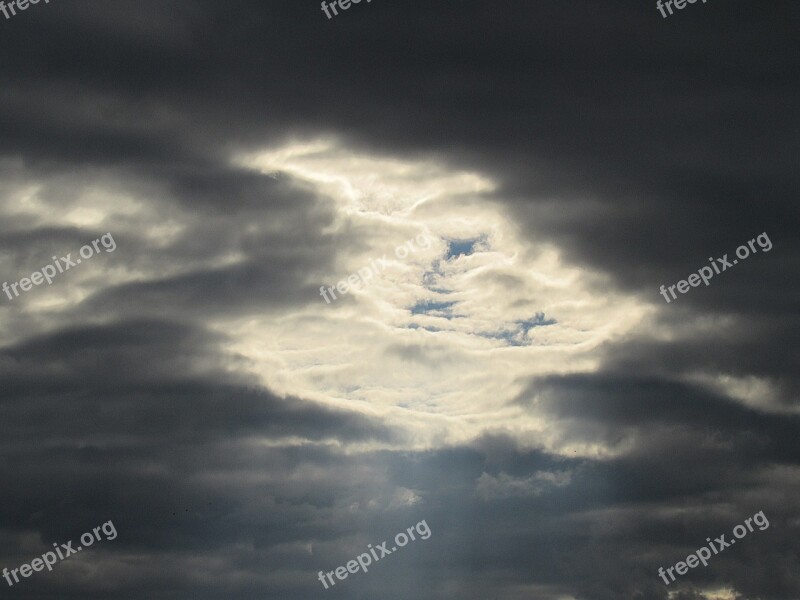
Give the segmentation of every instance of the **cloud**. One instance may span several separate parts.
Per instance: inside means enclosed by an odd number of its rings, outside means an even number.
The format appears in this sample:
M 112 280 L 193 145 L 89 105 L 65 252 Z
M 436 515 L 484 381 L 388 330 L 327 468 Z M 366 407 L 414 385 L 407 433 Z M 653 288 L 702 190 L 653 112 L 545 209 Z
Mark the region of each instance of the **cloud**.
M 10 590 L 31 598 L 307 598 L 320 593 L 317 571 L 331 569 L 424 518 L 434 535 L 327 593 L 359 598 L 603 600 L 633 599 L 779 600 L 798 597 L 797 530 L 798 230 L 796 4 L 746 1 L 703 4 L 664 21 L 652 5 L 617 2 L 388 2 L 328 20 L 314 3 L 118 0 L 50 4 L 3 21 L 0 111 L 0 268 L 11 283 L 110 231 L 119 247 L 0 307 L 0 504 L 0 559 L 10 569 L 112 518 L 120 536 Z M 656 573 L 761 509 L 774 524 L 667 589 Z M 657 291 L 765 230 L 775 246 L 667 306 Z M 386 255 L 387 267 L 366 286 L 326 305 L 319 292 Z M 400 258 L 394 249 L 422 234 L 432 243 Z
M 476 491 L 479 497 L 483 499 L 497 499 L 515 497 L 537 496 L 547 491 L 550 487 L 568 485 L 571 478 L 570 474 L 564 472 L 560 473 L 538 472 L 528 477 L 517 478 L 501 473 L 496 477 L 486 473 L 482 473 L 477 482 Z

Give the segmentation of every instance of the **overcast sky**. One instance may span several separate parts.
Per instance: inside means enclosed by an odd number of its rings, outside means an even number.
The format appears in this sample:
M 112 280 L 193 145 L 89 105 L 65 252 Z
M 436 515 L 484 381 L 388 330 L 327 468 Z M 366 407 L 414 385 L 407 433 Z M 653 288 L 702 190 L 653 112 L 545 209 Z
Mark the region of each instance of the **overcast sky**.
M 1 577 L 2 597 L 36 600 L 335 600 L 797 600 L 800 596 L 800 244 L 800 42 L 800 4 L 789 0 L 703 0 L 663 18 L 654 0 L 373 0 L 326 17 L 318 0 L 50 0 L 0 18 L 0 280 L 10 286 L 0 296 L 0 568 L 14 569 L 110 520 L 119 533 L 9 587 Z M 326 590 L 317 578 L 424 520 L 432 532 Z M 657 574 L 761 511 L 770 522 L 668 585 Z M 726 255 L 732 266 L 667 302 L 660 292 Z M 56 262 L 51 284 L 22 281 Z

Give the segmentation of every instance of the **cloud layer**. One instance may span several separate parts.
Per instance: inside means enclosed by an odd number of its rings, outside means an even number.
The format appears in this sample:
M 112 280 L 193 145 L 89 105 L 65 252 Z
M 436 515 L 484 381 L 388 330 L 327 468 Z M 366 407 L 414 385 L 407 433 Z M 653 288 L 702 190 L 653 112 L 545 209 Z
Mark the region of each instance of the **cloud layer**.
M 0 259 L 3 281 L 13 283 L 108 232 L 118 247 L 12 299 L 0 293 L 0 474 L 0 567 L 14 568 L 111 519 L 120 534 L 6 590 L 20 598 L 304 599 L 323 593 L 332 598 L 554 600 L 789 600 L 800 596 L 796 500 L 800 486 L 800 443 L 797 200 L 798 55 L 795 30 L 800 11 L 791 1 L 696 4 L 664 21 L 654 6 L 618 2 L 376 2 L 327 20 L 316 3 L 90 0 L 53 2 L 2 20 L 0 85 Z M 316 577 L 425 518 L 433 535 L 326 591 Z M 774 245 L 667 305 L 657 290 L 766 231 Z M 760 510 L 771 523 L 667 587 L 656 574 Z M 328 304 L 320 292 L 379 262 L 369 278 Z

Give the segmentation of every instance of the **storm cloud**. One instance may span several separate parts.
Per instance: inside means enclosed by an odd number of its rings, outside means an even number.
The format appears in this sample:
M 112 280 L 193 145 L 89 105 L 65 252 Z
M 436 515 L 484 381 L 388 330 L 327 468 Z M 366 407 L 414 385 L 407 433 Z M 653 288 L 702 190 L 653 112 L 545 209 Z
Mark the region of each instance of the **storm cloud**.
M 506 600 L 793 600 L 800 595 L 797 499 L 800 487 L 798 168 L 800 112 L 799 6 L 787 0 L 694 3 L 665 20 L 652 2 L 523 0 L 361 3 L 328 20 L 319 3 L 191 0 L 54 0 L 0 19 L 0 270 L 10 285 L 110 231 L 118 247 L 21 294 L 0 291 L 0 543 L 0 568 L 14 569 L 112 519 L 119 535 L 6 589 L 7 597 L 77 599 L 348 598 Z M 316 578 L 425 519 L 433 534 L 326 590 Z M 760 510 L 771 523 L 667 586 L 657 574 Z M 658 292 L 764 232 L 774 244 L 668 304 Z M 366 286 L 347 278 L 375 261 L 385 261 Z M 394 250 L 411 238 L 432 242 L 401 258 Z M 319 290 L 351 287 L 328 305 Z

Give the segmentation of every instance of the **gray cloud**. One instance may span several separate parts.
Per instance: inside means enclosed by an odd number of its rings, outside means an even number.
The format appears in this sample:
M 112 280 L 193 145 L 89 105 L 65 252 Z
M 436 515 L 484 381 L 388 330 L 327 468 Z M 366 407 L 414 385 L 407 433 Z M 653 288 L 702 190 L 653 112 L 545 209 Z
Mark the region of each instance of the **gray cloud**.
M 0 557 L 10 569 L 112 518 L 120 536 L 8 590 L 22 598 L 307 598 L 323 591 L 330 597 L 586 600 L 673 599 L 784 600 L 797 597 L 798 389 L 798 175 L 797 4 L 781 0 L 696 3 L 664 21 L 653 5 L 618 2 L 372 2 L 328 21 L 314 2 L 277 6 L 254 1 L 43 2 L 1 23 L 0 86 L 0 267 L 11 282 L 111 230 L 119 248 L 0 307 L 0 455 Z M 351 298 L 330 307 L 319 302 L 318 285 L 336 280 L 352 251 L 382 237 L 387 215 L 359 228 L 318 183 L 287 172 L 273 178 L 235 163 L 240 154 L 331 135 L 350 152 L 484 174 L 498 187 L 461 196 L 453 218 L 475 216 L 486 201 L 510 219 L 522 244 L 550 244 L 599 300 L 626 297 L 652 309 L 634 328 L 553 367 L 546 335 L 564 320 L 558 310 L 505 315 L 506 330 L 484 315 L 476 329 L 518 342 L 491 350 L 495 394 L 474 400 L 482 348 L 437 327 L 410 331 L 392 309 Z M 328 591 L 320 590 L 315 573 L 333 568 L 424 518 L 434 533 Z M 667 588 L 656 574 L 761 509 L 772 524 Z M 674 283 L 766 230 L 775 245 L 667 306 L 657 287 Z M 514 272 L 479 272 L 473 286 L 496 286 L 513 299 L 525 294 L 524 263 Z M 460 390 L 453 393 L 443 372 L 464 363 Z M 373 365 L 355 365 L 352 347 L 369 348 Z M 520 375 L 511 359 L 518 355 L 542 370 Z M 408 295 L 401 302 L 403 315 L 429 300 Z M 460 296 L 447 325 L 466 316 Z M 334 363 L 313 353 L 335 343 Z

